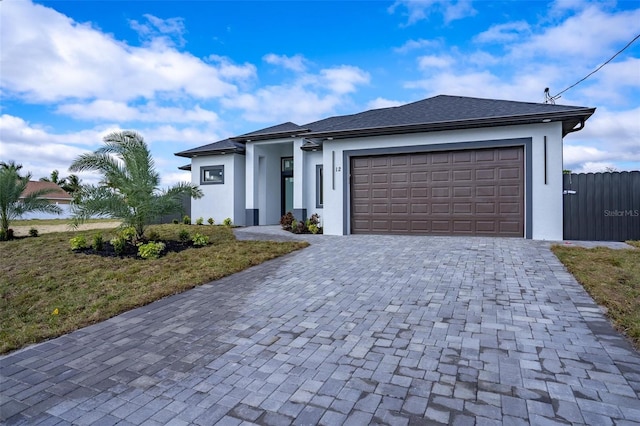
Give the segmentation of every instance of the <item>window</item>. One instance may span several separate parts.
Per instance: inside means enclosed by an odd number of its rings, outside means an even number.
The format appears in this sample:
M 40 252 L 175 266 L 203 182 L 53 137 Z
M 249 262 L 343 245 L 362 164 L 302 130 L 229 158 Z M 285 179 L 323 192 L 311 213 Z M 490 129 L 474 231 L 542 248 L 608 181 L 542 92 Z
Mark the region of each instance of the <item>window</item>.
M 323 165 L 316 165 L 316 208 L 323 208 Z
M 201 184 L 224 184 L 224 165 L 218 165 L 212 166 L 201 167 Z

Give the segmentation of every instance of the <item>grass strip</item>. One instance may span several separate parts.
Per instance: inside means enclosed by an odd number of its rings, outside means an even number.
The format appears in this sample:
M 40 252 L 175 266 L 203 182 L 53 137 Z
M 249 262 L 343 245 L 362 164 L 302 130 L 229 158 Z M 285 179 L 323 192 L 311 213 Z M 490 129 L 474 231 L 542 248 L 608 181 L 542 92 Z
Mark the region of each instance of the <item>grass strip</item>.
M 578 247 L 570 247 L 554 245 L 552 251 L 598 304 L 606 308 L 607 315 L 612 321 L 617 329 L 628 336 L 636 348 L 640 350 L 640 249 L 640 242 L 632 241 L 627 243 L 639 248 L 633 249 L 612 249 L 600 247 L 590 249 Z
M 209 236 L 211 244 L 205 247 L 188 249 L 178 253 L 170 253 L 158 259 L 148 260 L 108 257 L 74 253 L 70 248 L 69 240 L 76 235 L 84 235 L 90 244 L 95 234 L 102 233 L 106 242 L 112 237 L 114 231 L 99 230 L 52 233 L 0 243 L 0 354 L 58 336 L 165 297 L 223 277 L 307 246 L 305 242 L 237 241 L 228 226 L 159 225 L 149 228 L 159 233 L 161 239 L 177 239 L 182 228 L 193 235 L 197 232 Z

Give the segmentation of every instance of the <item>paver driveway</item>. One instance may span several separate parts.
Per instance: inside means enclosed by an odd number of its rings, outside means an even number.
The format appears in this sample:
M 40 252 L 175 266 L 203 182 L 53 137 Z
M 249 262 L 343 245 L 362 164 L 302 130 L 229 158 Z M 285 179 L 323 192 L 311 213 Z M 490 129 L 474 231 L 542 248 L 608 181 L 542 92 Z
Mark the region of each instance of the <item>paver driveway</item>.
M 554 257 L 546 243 L 514 239 L 371 236 L 310 236 L 311 247 L 227 278 L 135 310 L 71 334 L 2 358 L 2 421 L 7 423 L 78 424 L 330 424 L 424 424 L 438 422 L 456 424 L 553 424 L 557 423 L 618 424 L 640 423 L 640 357 L 611 327 L 594 303 Z M 252 228 L 239 232 L 250 238 Z

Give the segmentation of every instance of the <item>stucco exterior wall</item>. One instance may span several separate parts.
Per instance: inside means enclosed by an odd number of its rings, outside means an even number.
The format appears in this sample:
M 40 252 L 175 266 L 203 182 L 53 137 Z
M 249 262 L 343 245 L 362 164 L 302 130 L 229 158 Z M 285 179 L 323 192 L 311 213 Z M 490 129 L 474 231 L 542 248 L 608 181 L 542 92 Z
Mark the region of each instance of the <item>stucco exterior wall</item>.
M 349 234 L 349 165 L 345 158 L 344 151 L 350 151 L 351 156 L 357 155 L 357 150 L 366 150 L 408 146 L 414 147 L 418 150 L 428 150 L 429 145 L 451 144 L 451 149 L 456 149 L 456 143 L 465 142 L 478 142 L 525 138 L 531 138 L 531 159 L 526 158 L 527 154 L 525 149 L 525 174 L 530 173 L 530 185 L 525 184 L 525 194 L 530 192 L 531 205 L 525 205 L 525 222 L 531 225 L 531 238 L 539 240 L 562 240 L 562 130 L 559 122 L 526 125 L 501 127 L 386 136 L 325 141 L 323 149 L 324 177 L 324 233 L 332 235 Z M 527 164 L 531 164 L 531 170 L 526 170 Z M 547 145 L 545 158 L 545 135 Z M 545 160 L 546 164 L 546 183 L 545 180 Z
M 304 152 L 304 188 L 302 196 L 303 196 L 303 208 L 306 208 L 308 217 L 314 214 L 318 214 L 320 216 L 321 224 L 323 221 L 324 209 L 317 207 L 316 201 L 317 193 L 316 166 L 322 164 L 323 160 L 323 156 L 321 151 L 313 152 L 306 151 L 308 152 Z
M 200 216 L 206 221 L 211 216 L 218 225 L 227 217 L 231 218 L 234 224 L 243 225 L 245 221 L 244 208 L 244 189 L 245 159 L 243 155 L 237 154 L 227 154 L 196 157 L 192 159 L 192 184 L 198 185 L 204 195 L 201 199 L 191 199 L 191 217 L 193 224 Z M 201 184 L 200 177 L 201 167 L 224 165 L 224 184 Z

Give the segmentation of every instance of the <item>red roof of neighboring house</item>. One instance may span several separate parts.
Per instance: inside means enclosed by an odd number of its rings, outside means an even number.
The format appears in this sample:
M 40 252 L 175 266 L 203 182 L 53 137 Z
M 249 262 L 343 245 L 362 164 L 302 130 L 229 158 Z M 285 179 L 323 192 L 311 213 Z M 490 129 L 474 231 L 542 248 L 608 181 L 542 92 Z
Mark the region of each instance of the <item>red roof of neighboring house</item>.
M 54 201 L 70 201 L 74 198 L 59 186 L 53 182 L 39 181 L 29 181 L 25 190 L 22 194 L 22 198 L 23 197 L 33 192 L 45 189 L 53 191 L 44 196 L 44 198 Z

